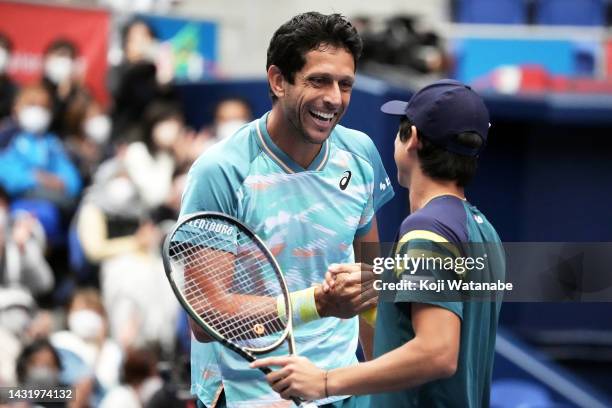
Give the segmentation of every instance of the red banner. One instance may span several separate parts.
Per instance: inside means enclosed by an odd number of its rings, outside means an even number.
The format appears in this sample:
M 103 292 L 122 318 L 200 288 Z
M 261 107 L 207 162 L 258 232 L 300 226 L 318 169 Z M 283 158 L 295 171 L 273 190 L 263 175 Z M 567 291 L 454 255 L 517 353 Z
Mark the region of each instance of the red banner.
M 79 53 L 78 64 L 84 76 L 85 84 L 100 102 L 106 103 L 108 97 L 106 88 L 107 55 L 110 21 L 109 12 L 97 10 L 0 1 L 0 31 L 10 38 L 14 46 L 8 73 L 16 82 L 27 83 L 38 81 L 42 76 L 43 52 L 54 39 L 61 38 L 73 41 L 76 45 Z

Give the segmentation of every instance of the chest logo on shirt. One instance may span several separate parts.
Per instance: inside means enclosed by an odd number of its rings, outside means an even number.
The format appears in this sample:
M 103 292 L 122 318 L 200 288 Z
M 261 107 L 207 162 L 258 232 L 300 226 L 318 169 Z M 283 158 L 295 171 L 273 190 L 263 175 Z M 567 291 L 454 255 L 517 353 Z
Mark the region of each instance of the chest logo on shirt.
M 351 171 L 348 171 L 348 170 L 343 173 L 344 175 L 341 179 L 339 183 L 339 186 L 341 190 L 345 190 L 347 187 L 350 181 L 352 175 Z

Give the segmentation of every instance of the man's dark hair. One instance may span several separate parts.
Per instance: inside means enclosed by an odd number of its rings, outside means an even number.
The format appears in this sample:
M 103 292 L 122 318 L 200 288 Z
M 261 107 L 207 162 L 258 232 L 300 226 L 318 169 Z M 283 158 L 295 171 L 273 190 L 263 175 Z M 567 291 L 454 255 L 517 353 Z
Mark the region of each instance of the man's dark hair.
M 50 43 L 46 48 L 44 52 L 45 57 L 52 52 L 61 51 L 67 51 L 72 59 L 77 58 L 78 54 L 78 50 L 76 44 L 72 40 L 65 38 L 57 38 Z
M 353 25 L 343 16 L 339 14 L 324 15 L 317 12 L 307 12 L 294 17 L 277 29 L 272 38 L 268 48 L 266 70 L 273 64 L 279 68 L 283 76 L 292 85 L 294 81 L 294 74 L 303 68 L 306 62 L 305 54 L 322 46 L 331 46 L 344 48 L 352 54 L 356 66 L 362 51 L 362 40 Z M 270 88 L 270 95 L 274 103 L 276 97 Z
M 422 146 L 417 152 L 420 163 L 421 170 L 425 174 L 433 179 L 451 181 L 455 181 L 459 187 L 465 187 L 472 179 L 477 169 L 478 156 L 465 156 L 450 152 L 439 146 L 433 143 L 417 127 L 417 134 Z M 463 132 L 456 136 L 456 141 L 460 144 L 464 145 L 469 148 L 480 148 L 483 142 L 481 137 L 476 132 Z M 414 125 L 405 117 L 400 120 L 399 137 L 402 142 L 406 142 L 411 137 L 411 127 Z

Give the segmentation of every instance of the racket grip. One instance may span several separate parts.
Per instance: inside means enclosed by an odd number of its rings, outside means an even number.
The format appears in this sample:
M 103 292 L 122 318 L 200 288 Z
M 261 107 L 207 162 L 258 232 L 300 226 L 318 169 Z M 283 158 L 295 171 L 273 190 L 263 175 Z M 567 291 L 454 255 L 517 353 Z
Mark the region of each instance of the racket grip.
M 305 402 L 305 401 L 301 399 L 296 397 L 291 397 L 292 400 L 298 407 L 303 408 L 315 408 L 318 406 L 317 405 L 311 402 Z M 259 367 L 260 370 L 266 375 L 272 372 L 272 370 L 268 367 Z

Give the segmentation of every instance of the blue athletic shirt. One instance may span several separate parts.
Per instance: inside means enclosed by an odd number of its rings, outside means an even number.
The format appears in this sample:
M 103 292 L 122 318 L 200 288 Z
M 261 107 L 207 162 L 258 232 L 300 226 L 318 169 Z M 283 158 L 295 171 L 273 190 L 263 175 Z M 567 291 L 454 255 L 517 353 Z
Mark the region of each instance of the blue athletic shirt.
M 285 276 L 290 291 L 298 291 L 323 281 L 329 264 L 354 262 L 353 239 L 369 231 L 374 213 L 394 195 L 393 191 L 379 155 L 371 139 L 363 133 L 337 125 L 323 144 L 320 152 L 307 169 L 303 169 L 274 144 L 266 128 L 267 114 L 241 128 L 237 133 L 207 150 L 190 169 L 181 207 L 181 216 L 200 211 L 218 211 L 238 218 L 252 228 L 274 254 Z M 201 343 L 192 338 L 191 360 L 192 392 L 207 405 L 212 405 L 224 388 L 228 407 L 253 407 L 286 406 L 287 402 L 271 389 L 261 371 L 249 368 L 244 359 L 217 343 Z M 340 319 L 328 317 L 293 327 L 297 353 L 307 357 L 321 368 L 329 369 L 357 364 L 355 354 L 358 340 L 358 318 Z M 286 355 L 288 351 L 285 345 L 268 355 Z M 338 395 L 319 402 L 326 403 L 346 398 Z
M 447 285 L 441 294 L 398 289 L 389 300 L 379 296 L 373 356 L 378 357 L 403 345 L 415 337 L 411 319 L 411 302 L 426 303 L 449 310 L 461 319 L 460 346 L 457 371 L 452 377 L 432 381 L 415 388 L 400 391 L 372 395 L 372 407 L 446 407 L 468 408 L 489 406 L 490 388 L 493 365 L 496 332 L 501 304 L 501 296 L 490 297 L 483 301 L 467 297 L 462 300 L 444 296 L 451 293 Z M 390 272 L 405 280 L 426 277 L 433 280 L 453 280 L 485 282 L 505 281 L 505 257 L 498 234 L 483 214 L 468 202 L 454 196 L 444 195 L 431 200 L 423 207 L 406 218 L 401 225 L 394 255 L 417 257 L 441 258 L 455 261 L 455 268 L 450 270 L 438 269 L 432 264 L 424 264 L 413 270 L 396 269 Z M 478 260 L 470 271 L 457 261 L 457 257 Z

